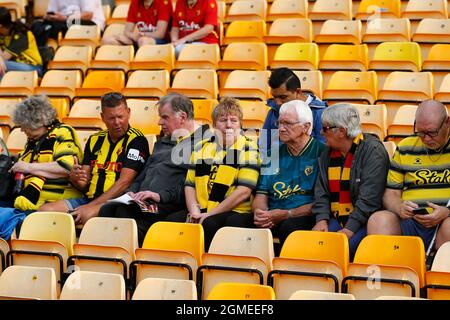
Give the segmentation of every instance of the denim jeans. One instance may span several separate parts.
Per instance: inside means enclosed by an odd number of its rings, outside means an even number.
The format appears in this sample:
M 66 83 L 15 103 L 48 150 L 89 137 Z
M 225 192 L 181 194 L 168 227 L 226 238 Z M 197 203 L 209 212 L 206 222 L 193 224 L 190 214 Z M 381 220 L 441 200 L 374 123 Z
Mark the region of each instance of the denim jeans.
M 7 72 L 8 71 L 32 71 L 36 70 L 38 73 L 39 77 L 43 77 L 43 69 L 42 65 L 37 65 L 35 66 L 24 63 L 22 63 L 14 61 L 6 60 L 5 63 Z

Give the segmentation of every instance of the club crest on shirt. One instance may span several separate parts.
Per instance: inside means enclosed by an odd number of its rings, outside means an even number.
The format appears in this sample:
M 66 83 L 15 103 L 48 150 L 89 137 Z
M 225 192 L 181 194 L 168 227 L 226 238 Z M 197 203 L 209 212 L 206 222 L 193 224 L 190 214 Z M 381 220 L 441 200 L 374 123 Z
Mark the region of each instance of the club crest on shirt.
M 116 154 L 119 155 L 123 152 L 123 148 L 124 147 L 120 146 L 117 151 Z
M 307 166 L 304 171 L 304 174 L 307 176 L 311 175 L 313 172 L 313 166 Z

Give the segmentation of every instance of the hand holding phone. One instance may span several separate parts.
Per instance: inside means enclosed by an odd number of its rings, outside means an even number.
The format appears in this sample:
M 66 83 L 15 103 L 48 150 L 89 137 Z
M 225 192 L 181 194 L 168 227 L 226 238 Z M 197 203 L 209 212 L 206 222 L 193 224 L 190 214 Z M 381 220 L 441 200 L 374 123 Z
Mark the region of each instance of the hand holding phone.
M 425 215 L 431 213 L 427 210 L 429 209 L 425 207 L 419 207 L 421 208 L 417 208 L 413 209 L 413 213 L 416 214 L 421 215 Z

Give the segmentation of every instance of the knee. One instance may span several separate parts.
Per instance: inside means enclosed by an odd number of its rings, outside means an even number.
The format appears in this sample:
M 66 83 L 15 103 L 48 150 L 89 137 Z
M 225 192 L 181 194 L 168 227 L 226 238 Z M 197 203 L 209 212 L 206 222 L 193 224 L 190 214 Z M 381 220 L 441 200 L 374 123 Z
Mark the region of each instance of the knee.
M 55 201 L 57 202 L 47 203 L 44 204 L 39 207 L 38 211 L 51 211 L 49 212 L 56 211 L 60 211 L 67 212 L 68 210 L 67 206 L 64 201 Z
M 398 221 L 394 214 L 388 211 L 378 211 L 371 214 L 371 215 L 368 220 L 367 226 L 368 232 L 368 234 L 380 233 L 380 230 L 384 229 L 387 223 L 389 225 L 394 224 Z
M 439 230 L 442 235 L 444 239 L 444 241 L 450 241 L 450 217 L 448 217 L 442 222 Z

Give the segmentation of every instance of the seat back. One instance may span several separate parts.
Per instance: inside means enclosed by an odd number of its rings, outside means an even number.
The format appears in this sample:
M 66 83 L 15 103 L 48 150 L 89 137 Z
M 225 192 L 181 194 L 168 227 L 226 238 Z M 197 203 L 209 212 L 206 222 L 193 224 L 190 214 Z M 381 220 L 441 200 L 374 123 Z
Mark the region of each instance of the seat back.
M 148 69 L 167 70 L 170 72 L 174 67 L 175 57 L 175 53 L 174 48 L 172 44 L 167 44 L 165 45 L 145 45 L 140 47 L 137 51 L 134 60 L 130 64 L 130 69 L 134 70 L 141 69 Z
M 270 93 L 269 91 L 268 80 L 270 75 L 270 71 L 256 71 L 234 70 L 228 76 L 224 86 L 220 91 L 220 96 L 229 96 L 237 98 L 246 99 L 258 99 L 264 101 L 268 98 Z
M 301 83 L 302 91 L 304 92 L 308 92 L 312 93 L 317 96 L 317 97 L 322 98 L 323 88 L 323 79 L 322 74 L 319 70 L 307 71 L 298 71 L 294 70 L 294 72 L 299 78 Z
M 342 20 L 326 20 L 323 24 L 318 34 L 316 34 L 314 39 L 316 43 L 345 43 L 360 44 L 362 37 L 362 25 L 360 20 Z
M 356 45 L 349 45 L 331 44 L 325 51 L 319 62 L 319 69 L 326 70 L 349 70 L 366 71 L 368 64 L 368 48 L 366 44 Z
M 448 241 L 443 244 L 439 248 L 436 253 L 431 267 L 431 271 L 443 272 L 447 272 L 450 273 L 450 241 Z
M 396 112 L 392 122 L 388 124 L 387 131 L 387 137 L 405 137 L 414 134 L 414 130 L 415 114 L 417 109 L 417 105 L 405 105 L 400 106 Z
M 383 42 L 376 47 L 373 58 L 369 63 L 369 69 L 378 70 L 403 70 L 417 72 L 421 70 L 421 62 L 422 64 L 421 52 L 419 44 L 414 42 Z
M 270 109 L 265 102 L 261 101 L 248 101 L 242 100 L 238 103 L 240 103 L 243 113 L 242 126 L 245 129 L 251 129 L 258 130 L 262 128 L 268 112 Z
M 25 133 L 19 128 L 14 128 L 9 134 L 6 143 L 8 150 L 12 155 L 16 155 L 23 150 L 25 145 L 27 141 L 27 137 Z
M 63 122 L 67 124 L 72 126 L 77 129 L 87 129 L 95 131 L 107 128 L 101 118 L 101 112 L 100 99 L 86 99 L 82 98 L 75 101 L 72 106 L 68 116 L 69 117 L 63 118 Z
M 304 18 L 277 18 L 271 25 L 269 29 L 268 35 L 264 38 L 266 43 L 279 44 L 289 42 L 304 42 L 308 43 L 312 42 L 313 36 L 312 28 L 312 24 L 311 20 Z M 288 1 L 282 0 L 283 3 Z
M 242 42 L 263 42 L 263 37 L 266 33 L 266 22 L 262 20 L 252 21 L 241 20 L 237 20 L 230 23 L 226 29 L 224 38 L 223 43 L 226 45 L 230 44 L 230 43 L 239 41 Z
M 134 47 L 131 45 L 103 45 L 97 48 L 94 60 L 92 60 L 91 64 L 91 68 L 96 69 L 121 69 L 125 71 L 128 71 L 130 61 L 132 61 L 134 57 Z
M 381 18 L 396 18 L 400 17 L 401 1 L 399 0 L 391 0 L 387 1 L 383 0 L 361 0 L 359 6 L 358 11 L 355 16 L 355 19 L 368 20 L 370 16 L 374 15 L 375 16 L 381 16 Z
M 96 25 L 77 25 L 79 24 L 70 26 L 65 35 L 63 39 L 61 39 L 59 45 L 86 45 L 91 46 L 92 50 L 95 50 L 98 45 L 100 40 L 101 32 L 100 27 Z
M 135 128 L 139 129 L 144 135 L 150 134 L 159 135 L 161 131 L 160 127 L 158 123 L 159 119 L 158 109 L 156 105 L 157 101 L 150 101 L 139 99 L 131 99 L 127 99 L 127 104 L 131 111 L 130 120 L 130 125 Z
M 219 68 L 222 69 L 235 70 L 233 69 L 250 70 L 266 70 L 268 62 L 268 56 L 267 47 L 264 43 L 260 42 L 233 42 L 228 45 L 225 49 L 222 60 L 219 63 Z
M 450 19 L 439 19 L 423 18 L 419 23 L 415 31 L 412 36 L 412 41 L 423 43 L 450 43 L 449 35 L 450 33 Z
M 279 46 L 276 50 L 272 61 L 270 65 L 271 69 L 282 67 L 288 67 L 295 70 L 315 70 L 318 68 L 319 58 L 319 49 L 317 44 L 313 43 L 284 43 Z
M 0 96 L 28 96 L 33 94 L 34 88 L 38 86 L 38 76 L 37 71 L 16 71 L 12 70 L 5 73 L 2 78 L 0 82 Z
M 216 44 L 207 44 L 200 43 L 196 44 L 189 44 L 185 45 L 181 51 L 175 64 L 175 69 L 185 69 L 189 68 L 196 69 L 217 69 L 220 58 L 220 47 Z
M 275 294 L 273 290 L 270 286 L 254 284 L 248 284 L 228 282 L 224 282 L 218 284 L 214 286 L 208 296 L 207 300 L 275 300 Z
M 375 18 L 367 21 L 365 32 L 362 37 L 362 41 L 366 43 L 379 43 L 389 41 L 399 41 L 406 42 L 410 41 L 411 37 L 411 28 L 409 19 L 405 18 Z
M 214 107 L 218 104 L 218 101 L 214 99 L 191 99 L 194 109 L 194 118 L 196 122 L 203 124 L 207 123 L 208 124 L 212 125 L 212 111 Z
M 9 251 L 9 245 L 7 241 L 1 238 L 0 239 L 0 275 L 6 267 L 7 265 L 7 259 L 6 261 L 7 254 Z
M 309 12 L 308 17 L 313 20 L 326 20 L 331 19 L 348 20 L 352 20 L 352 1 L 350 0 L 331 1 L 327 0 L 316 0 L 313 5 Z
M 218 93 L 218 80 L 217 75 L 215 70 L 199 69 L 184 69 L 177 72 L 175 76 L 171 88 L 167 91 L 181 93 L 191 98 L 217 99 Z
M 197 300 L 197 294 L 195 282 L 191 280 L 169 279 L 157 278 L 148 278 L 141 281 L 136 288 L 133 294 L 132 300 Z
M 73 98 L 75 91 L 75 89 L 81 87 L 82 81 L 82 76 L 81 71 L 77 70 L 48 70 L 44 75 L 41 81 L 40 87 L 36 87 L 35 94 L 44 94 L 48 96 L 65 96 L 69 98 Z
M 330 77 L 328 85 L 326 89 L 324 89 L 323 96 L 324 99 L 330 101 L 332 100 L 337 101 L 355 101 L 355 102 L 372 104 L 375 102 L 377 95 L 377 82 L 376 73 L 373 71 L 360 72 L 350 71 L 337 71 Z
M 386 135 L 387 115 L 387 110 L 385 104 L 377 105 L 352 104 L 359 112 L 361 125 L 363 132 L 375 134 L 383 141 Z
M 420 20 L 424 18 L 446 19 L 448 17 L 447 2 L 446 0 L 432 0 L 428 1 L 414 0 L 409 0 L 405 8 L 402 12 L 401 16 L 413 20 Z
M 122 94 L 128 98 L 132 97 L 139 98 L 150 98 L 157 99 L 167 94 L 167 90 L 170 86 L 170 76 L 168 70 L 136 70 L 131 73 L 126 84 L 125 88 L 122 89 Z
M 450 44 L 434 44 L 430 49 L 427 56 L 423 62 L 422 69 L 430 71 L 430 70 L 443 71 L 450 71 Z
M 267 15 L 266 21 L 274 21 L 283 18 L 307 18 L 308 14 L 308 0 L 273 0 Z
M 251 0 L 242 0 L 240 1 L 235 1 L 231 3 L 225 16 L 225 22 L 229 22 L 239 20 L 254 20 L 256 21 L 261 20 L 265 20 L 267 12 L 267 1 Z
M 394 71 L 387 76 L 382 88 L 378 93 L 378 100 L 404 101 L 417 102 L 432 98 L 434 86 L 433 76 L 431 72 L 412 72 Z
M 440 86 L 438 90 L 434 96 L 435 99 L 440 101 L 444 103 L 450 103 L 450 74 L 447 74 L 442 81 Z
M 299 290 L 295 292 L 289 297 L 289 300 L 355 300 L 355 297 L 351 294 L 340 293 L 328 292 L 309 290 Z
M 92 56 L 92 52 L 93 50 L 91 46 L 74 46 L 67 45 L 63 46 L 59 46 L 55 53 L 54 57 L 48 64 L 48 69 L 79 69 L 84 73 L 89 66 Z

